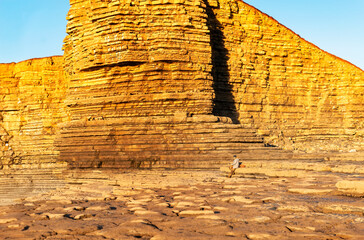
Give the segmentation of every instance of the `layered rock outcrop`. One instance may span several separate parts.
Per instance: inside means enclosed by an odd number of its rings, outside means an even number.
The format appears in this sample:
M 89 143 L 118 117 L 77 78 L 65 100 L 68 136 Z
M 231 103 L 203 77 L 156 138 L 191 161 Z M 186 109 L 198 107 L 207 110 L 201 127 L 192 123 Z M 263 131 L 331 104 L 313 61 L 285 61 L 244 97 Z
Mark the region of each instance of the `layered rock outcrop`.
M 216 166 L 231 158 L 231 154 L 241 154 L 244 159 L 285 159 L 294 157 L 291 150 L 303 152 L 333 151 L 363 151 L 364 72 L 351 64 L 321 50 L 255 8 L 241 1 L 215 0 L 71 0 L 63 57 L 55 57 L 14 64 L 1 65 L 1 88 L 4 106 L 1 112 L 2 162 L 12 162 L 21 160 L 54 159 L 60 162 L 65 161 L 72 167 L 209 167 Z M 21 135 L 26 128 L 29 135 Z M 280 147 L 267 149 L 267 145 Z
M 63 56 L 27 60 L 19 63 L 0 64 L 0 166 L 1 168 L 13 165 L 44 165 L 50 163 L 55 163 L 58 157 L 59 153 L 55 148 L 54 141 L 58 129 L 57 124 L 61 122 L 67 121 L 67 115 L 64 103 L 66 91 L 68 85 L 64 77 L 63 64 Z
M 305 40 L 270 17 L 251 6 L 239 1 L 219 1 L 208 3 L 207 8 L 211 19 L 219 24 L 224 41 L 224 50 L 227 54 L 226 58 L 228 73 L 227 81 L 232 93 L 235 107 L 241 120 L 245 118 L 252 118 L 256 127 L 268 136 L 265 140 L 272 144 L 284 146 L 290 149 L 298 149 L 307 151 L 363 149 L 363 144 L 364 74 L 362 70 L 347 62 L 323 51 Z M 220 101 L 224 98 L 222 94 Z
M 213 51 L 206 7 L 203 2 L 194 0 L 169 2 L 151 1 L 130 2 L 126 1 L 72 1 L 68 17 L 69 23 L 67 28 L 68 36 L 65 40 L 65 69 L 71 80 L 66 102 L 70 109 L 71 120 L 62 126 L 59 144 L 60 158 L 69 161 L 72 166 L 82 167 L 89 166 L 97 167 L 102 166 L 137 167 L 141 166 L 178 167 L 206 167 L 216 164 L 227 157 L 226 152 L 239 151 L 246 146 L 253 148 L 263 148 L 263 140 L 253 131 L 243 129 L 240 125 L 236 126 L 227 117 L 219 118 L 213 115 L 215 88 L 212 72 L 214 65 Z M 225 120 L 226 124 L 218 123 Z

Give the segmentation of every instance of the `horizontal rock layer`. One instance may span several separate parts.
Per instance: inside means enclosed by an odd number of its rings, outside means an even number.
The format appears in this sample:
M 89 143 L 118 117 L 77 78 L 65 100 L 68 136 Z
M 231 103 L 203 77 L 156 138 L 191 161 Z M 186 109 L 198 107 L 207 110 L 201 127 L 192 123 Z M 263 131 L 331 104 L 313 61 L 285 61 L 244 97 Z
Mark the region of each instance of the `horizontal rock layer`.
M 21 164 L 25 165 L 30 164 L 39 164 L 52 163 L 56 162 L 59 152 L 55 149 L 54 140 L 58 131 L 57 124 L 67 120 L 66 106 L 64 104 L 67 86 L 68 85 L 64 77 L 63 65 L 63 56 L 38 59 L 32 59 L 18 63 L 4 64 L 0 64 L 0 168 L 11 165 Z
M 207 8 L 210 17 L 221 29 L 220 37 L 213 39 L 218 47 L 220 39 L 224 39 L 223 50 L 227 55 L 225 60 L 220 58 L 216 61 L 220 71 L 228 68 L 228 76 L 225 84 L 217 83 L 222 87 L 230 87 L 234 108 L 239 116 L 239 120 L 247 118 L 253 119 L 255 126 L 267 135 L 266 141 L 272 144 L 284 146 L 289 149 L 297 149 L 306 151 L 363 149 L 364 72 L 360 69 L 345 61 L 323 51 L 299 36 L 270 17 L 251 6 L 239 1 L 221 1 L 209 1 Z M 224 95 L 217 95 L 217 101 L 227 101 Z

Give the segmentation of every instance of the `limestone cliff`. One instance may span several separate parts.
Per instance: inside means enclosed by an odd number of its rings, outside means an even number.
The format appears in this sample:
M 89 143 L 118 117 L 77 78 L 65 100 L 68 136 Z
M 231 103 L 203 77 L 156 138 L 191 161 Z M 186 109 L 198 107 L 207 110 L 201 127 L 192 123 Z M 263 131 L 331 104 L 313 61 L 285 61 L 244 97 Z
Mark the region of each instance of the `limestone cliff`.
M 259 149 L 265 147 L 262 138 L 257 136 L 250 124 L 246 130 L 239 123 L 236 127 L 230 119 L 213 114 L 215 90 L 212 72 L 215 64 L 211 44 L 211 31 L 209 27 L 209 19 L 204 2 L 199 0 L 185 1 L 94 1 L 71 1 L 71 7 L 68 17 L 69 23 L 67 29 L 68 36 L 65 40 L 65 69 L 70 79 L 70 86 L 66 101 L 72 120 L 62 125 L 58 143 L 61 159 L 69 162 L 71 166 L 84 167 L 136 166 L 181 167 L 204 167 L 214 165 L 229 157 L 226 152 L 245 151 L 252 148 Z
M 52 160 L 65 161 L 72 167 L 209 167 L 216 166 L 231 158 L 231 154 L 239 153 L 245 159 L 278 159 L 292 157 L 292 152 L 278 149 L 294 150 L 306 152 L 363 150 L 364 72 L 351 64 L 319 49 L 273 19 L 242 1 L 215 0 L 70 0 L 71 7 L 68 15 L 67 36 L 64 41 L 64 57 L 56 57 L 27 61 L 16 64 L 0 64 L 1 97 L 0 124 L 2 163 L 13 163 L 20 160 L 46 163 Z M 266 148 L 268 144 L 278 148 Z
M 207 11 L 214 24 L 220 26 L 214 33 L 222 35 L 214 39 L 217 46 L 223 46 L 226 57 L 219 66 L 220 73 L 225 71 L 227 76 L 225 80 L 218 79 L 218 85 L 230 88 L 234 105 L 240 120 L 247 118 L 252 118 L 255 126 L 268 136 L 265 140 L 271 144 L 284 146 L 290 149 L 298 149 L 307 151 L 363 149 L 364 71 L 343 60 L 325 52 L 305 40 L 270 17 L 249 5 L 238 1 L 210 1 L 207 5 Z M 217 97 L 218 102 L 226 101 L 223 95 Z M 219 43 L 220 39 L 224 39 L 223 44 Z
M 54 140 L 57 130 L 57 124 L 67 120 L 66 110 L 64 105 L 65 91 L 67 88 L 67 82 L 65 81 L 63 67 L 63 56 L 38 59 L 32 59 L 18 63 L 0 64 L 0 167 L 6 167 L 10 165 L 22 164 L 23 166 L 29 164 L 39 164 L 54 163 L 59 155 L 54 146 Z

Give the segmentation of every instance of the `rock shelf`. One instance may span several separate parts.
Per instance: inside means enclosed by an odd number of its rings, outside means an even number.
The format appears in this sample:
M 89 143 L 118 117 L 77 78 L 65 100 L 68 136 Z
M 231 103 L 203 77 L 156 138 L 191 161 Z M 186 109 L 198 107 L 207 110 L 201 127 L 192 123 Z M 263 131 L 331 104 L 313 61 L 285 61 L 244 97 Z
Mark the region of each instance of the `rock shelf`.
M 9 239 L 157 239 L 305 239 L 362 239 L 364 226 L 364 207 L 362 198 L 345 196 L 341 190 L 343 180 L 358 181 L 358 176 L 342 175 L 335 173 L 321 173 L 307 172 L 304 176 L 263 178 L 259 174 L 246 178 L 236 175 L 231 178 L 226 178 L 226 174 L 220 171 L 202 170 L 141 170 L 135 171 L 97 170 L 64 170 L 62 184 L 56 189 L 34 196 L 25 197 L 22 201 L 12 205 L 0 207 L 0 238 Z M 336 181 L 340 185 L 335 187 Z

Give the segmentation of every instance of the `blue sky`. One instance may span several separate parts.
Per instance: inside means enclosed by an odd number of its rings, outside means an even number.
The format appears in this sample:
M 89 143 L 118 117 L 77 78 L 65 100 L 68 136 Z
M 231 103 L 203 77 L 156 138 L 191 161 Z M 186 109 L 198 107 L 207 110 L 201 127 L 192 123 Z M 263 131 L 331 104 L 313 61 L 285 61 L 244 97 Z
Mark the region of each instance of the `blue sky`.
M 301 36 L 324 50 L 351 62 L 364 70 L 364 0 L 244 0 L 274 18 Z M 0 63 L 9 62 L 16 62 L 32 58 L 56 55 L 62 55 L 62 44 L 65 36 L 66 22 L 65 18 L 69 7 L 69 0 L 0 0 Z
M 364 70 L 364 0 L 243 0 L 247 3 L 255 7 L 274 18 L 279 22 L 289 28 L 308 41 L 313 43 L 317 46 L 324 50 L 350 62 Z
M 65 31 L 67 22 L 65 18 L 69 8 L 69 0 L 0 0 L 0 63 L 9 62 L 18 62 L 26 59 L 56 55 L 63 55 L 62 48 L 63 40 L 66 35 Z

